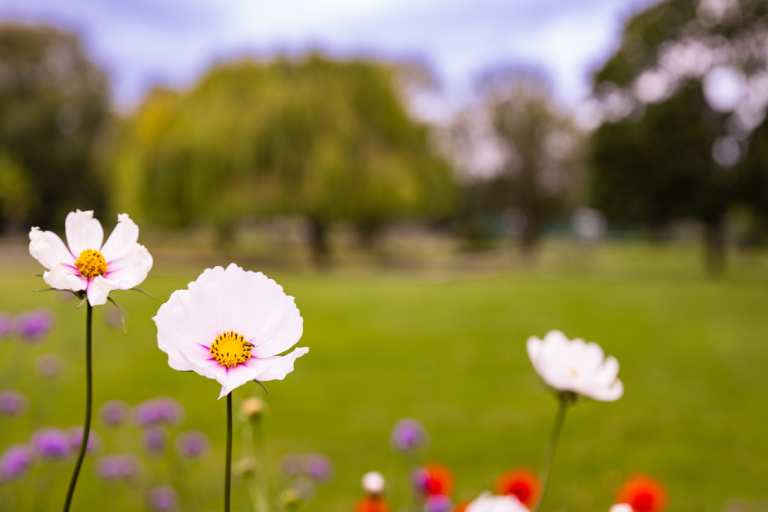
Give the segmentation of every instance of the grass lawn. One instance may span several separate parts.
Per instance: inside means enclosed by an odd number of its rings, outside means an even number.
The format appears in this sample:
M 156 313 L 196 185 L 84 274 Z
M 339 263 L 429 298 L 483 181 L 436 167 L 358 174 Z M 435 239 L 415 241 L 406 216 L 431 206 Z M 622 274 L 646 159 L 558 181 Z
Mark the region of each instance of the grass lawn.
M 743 511 L 768 510 L 768 266 L 764 257 L 739 257 L 727 276 L 713 280 L 701 274 L 696 253 L 688 249 L 613 246 L 588 257 L 581 253 L 560 254 L 536 269 L 465 273 L 341 272 L 322 274 L 278 272 L 275 276 L 296 299 L 305 319 L 304 343 L 313 350 L 284 382 L 270 383 L 266 424 L 273 489 L 280 487 L 279 460 L 290 452 L 322 452 L 334 460 L 335 476 L 306 508 L 313 512 L 353 511 L 362 472 L 376 468 L 388 474 L 392 501 L 404 503 L 408 465 L 389 448 L 390 427 L 401 417 L 415 417 L 426 425 L 432 440 L 425 460 L 442 462 L 456 471 L 457 498 L 469 498 L 490 487 L 498 473 L 517 466 L 538 467 L 555 412 L 555 402 L 533 375 L 525 350 L 526 338 L 558 327 L 570 335 L 597 341 L 619 359 L 626 393 L 618 403 L 581 403 L 568 416 L 551 487 L 548 510 L 593 512 L 607 510 L 622 480 L 637 472 L 648 473 L 666 483 L 672 511 L 719 511 L 743 502 Z M 149 461 L 147 472 L 190 481 L 185 511 L 220 510 L 221 464 L 224 436 L 224 401 L 216 401 L 218 385 L 199 376 L 171 371 L 156 344 L 151 316 L 172 290 L 195 278 L 200 268 L 159 262 L 144 287 L 153 297 L 123 291 L 114 295 L 127 313 L 127 334 L 106 327 L 101 310 L 96 314 L 95 351 L 96 406 L 117 398 L 134 403 L 159 395 L 175 396 L 188 410 L 183 427 L 201 430 L 212 438 L 215 450 L 202 461 L 171 471 L 161 460 Z M 0 449 L 27 438 L 34 429 L 45 425 L 72 426 L 81 422 L 84 311 L 52 294 L 32 292 L 43 286 L 31 262 L 2 264 L 0 311 L 17 312 L 36 307 L 52 307 L 58 324 L 50 338 L 39 346 L 0 345 L 1 385 L 26 392 L 31 402 L 24 418 L 0 418 Z M 0 487 L 0 510 L 15 498 L 19 510 L 57 510 L 72 466 L 70 462 L 40 467 L 24 482 Z M 139 493 L 99 481 L 93 457 L 86 464 L 75 507 L 79 510 L 141 510 Z M 65 369 L 57 381 L 44 381 L 33 371 L 36 356 L 50 351 L 62 357 Z M 110 433 L 96 420 L 104 451 L 115 451 L 138 443 L 138 430 Z M 246 510 L 243 483 L 235 482 L 236 510 Z M 235 392 L 238 398 L 261 391 L 254 383 Z

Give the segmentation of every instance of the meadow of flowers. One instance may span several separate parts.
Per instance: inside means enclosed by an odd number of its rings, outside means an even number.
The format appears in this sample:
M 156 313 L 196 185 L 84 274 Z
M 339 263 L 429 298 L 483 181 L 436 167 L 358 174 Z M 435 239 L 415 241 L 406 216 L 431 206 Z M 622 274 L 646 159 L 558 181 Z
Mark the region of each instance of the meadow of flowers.
M 286 411 L 280 401 L 290 396 L 308 401 L 323 395 L 322 384 L 302 395 L 280 395 L 280 381 L 300 373 L 309 348 L 295 346 L 313 331 L 300 312 L 301 296 L 289 296 L 275 280 L 233 264 L 205 269 L 189 284 L 160 299 L 138 294 L 129 301 L 155 301 L 155 315 L 138 322 L 154 323 L 153 340 L 120 333 L 130 310 L 113 291 L 137 289 L 150 275 L 154 259 L 138 241 L 139 229 L 124 213 L 105 243 L 101 224 L 88 212 L 76 211 L 67 218 L 66 243 L 54 233 L 34 228 L 30 234 L 30 254 L 44 267 L 43 280 L 61 302 L 66 321 L 44 308 L 0 315 L 0 332 L 9 365 L 0 390 L 0 411 L 12 441 L 0 449 L 0 490 L 3 510 L 86 510 L 105 493 L 115 510 L 311 510 L 337 475 L 332 459 L 305 445 L 284 456 L 278 470 L 269 452 L 271 430 L 263 422 Z M 600 346 L 551 329 L 544 337 L 529 336 L 527 342 L 510 345 L 528 358 L 528 379 L 535 384 L 524 391 L 550 412 L 536 419 L 541 441 L 536 462 L 521 466 L 505 456 L 507 441 L 491 437 L 484 439 L 505 470 L 487 473 L 484 485 L 457 490 L 455 483 L 472 464 L 436 462 L 442 432 L 428 429 L 416 418 L 398 420 L 391 431 L 390 444 L 399 461 L 391 467 L 361 446 L 353 449 L 361 463 L 361 484 L 357 500 L 348 500 L 347 509 L 368 512 L 399 510 L 435 512 L 506 512 L 568 509 L 562 489 L 571 489 L 579 475 L 558 468 L 558 453 L 571 442 L 567 418 L 588 414 L 595 425 L 607 420 L 600 411 L 622 400 L 625 391 L 616 357 L 606 355 Z M 642 459 L 634 470 L 619 456 L 611 487 L 582 485 L 583 491 L 614 512 L 651 512 L 663 510 L 674 498 L 656 476 L 643 475 L 653 465 Z M 114 339 L 122 335 L 120 344 L 150 343 L 156 355 L 134 363 L 130 381 L 99 390 L 100 372 L 110 373 L 122 352 Z M 342 396 L 326 398 L 325 404 L 296 404 L 324 413 L 294 427 L 311 431 L 332 424 L 348 403 Z M 68 419 L 83 411 L 83 423 L 57 424 L 46 419 L 45 404 L 65 396 Z M 41 350 L 63 325 L 82 327 L 63 336 L 68 344 L 79 338 L 84 360 L 69 358 L 71 347 L 58 343 Z M 77 399 L 55 388 L 63 373 L 80 380 L 86 396 Z M 32 372 L 42 396 L 30 395 L 15 387 L 17 372 Z M 218 382 L 219 393 L 188 391 L 197 376 Z M 184 372 L 177 385 L 157 387 L 155 376 L 174 370 Z M 94 310 L 104 309 L 104 325 L 94 330 Z M 195 419 L 205 415 L 205 427 L 189 419 L 187 408 L 195 408 Z M 470 430 L 477 412 L 457 420 Z M 334 364 L 356 365 L 354 358 L 343 358 Z M 359 377 L 348 385 L 367 387 Z M 95 358 L 100 344 L 111 344 Z M 490 386 L 491 393 L 503 393 L 503 388 Z M 317 348 L 310 335 L 306 344 Z M 526 438 L 516 442 L 531 445 Z

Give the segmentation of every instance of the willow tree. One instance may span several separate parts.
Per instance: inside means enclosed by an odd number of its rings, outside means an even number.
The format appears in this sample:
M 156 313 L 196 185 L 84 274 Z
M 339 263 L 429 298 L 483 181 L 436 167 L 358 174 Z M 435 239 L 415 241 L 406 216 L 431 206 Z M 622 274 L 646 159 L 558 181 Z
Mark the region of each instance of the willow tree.
M 247 216 L 300 215 L 307 219 L 309 241 L 316 259 L 322 263 L 328 256 L 327 232 L 332 224 L 342 222 L 357 226 L 361 232 L 373 232 L 380 226 L 397 219 L 422 217 L 442 212 L 451 206 L 452 186 L 450 171 L 432 149 L 427 128 L 410 118 L 396 84 L 396 68 L 364 60 L 339 61 L 313 55 L 298 59 L 277 59 L 265 62 L 248 60 L 220 65 L 211 70 L 189 91 L 173 94 L 152 95 L 126 126 L 125 147 L 117 164 L 130 179 L 138 181 L 137 200 L 148 220 L 170 225 L 213 223 L 225 234 L 239 220 Z

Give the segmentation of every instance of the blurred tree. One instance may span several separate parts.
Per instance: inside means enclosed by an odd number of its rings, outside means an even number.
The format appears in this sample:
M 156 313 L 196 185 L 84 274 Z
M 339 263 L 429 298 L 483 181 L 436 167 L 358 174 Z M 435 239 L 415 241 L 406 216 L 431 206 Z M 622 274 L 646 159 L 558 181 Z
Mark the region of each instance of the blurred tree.
M 0 28 L 0 151 L 4 155 L 0 167 L 3 207 L 0 211 L 0 226 L 23 222 L 48 225 L 63 219 L 62 212 L 76 207 L 101 208 L 104 204 L 103 178 L 98 171 L 100 143 L 110 118 L 107 80 L 101 70 L 88 59 L 76 37 L 52 28 L 41 26 L 2 24 Z
M 470 208 L 477 210 L 481 218 L 492 212 L 500 213 L 514 211 L 520 220 L 519 241 L 525 256 L 532 257 L 538 244 L 545 221 L 577 203 L 582 190 L 583 172 L 583 137 L 569 117 L 560 111 L 552 99 L 547 82 L 541 74 L 535 71 L 516 68 L 500 68 L 485 75 L 481 81 L 482 101 L 479 108 L 468 111 L 461 116 L 454 131 L 457 150 L 465 155 L 463 166 L 466 174 L 474 177 L 468 186 L 474 203 Z
M 595 75 L 594 88 L 602 123 L 592 138 L 591 158 L 594 168 L 591 190 L 594 203 L 613 219 L 643 224 L 657 231 L 676 219 L 688 218 L 698 220 L 702 225 L 707 267 L 716 274 L 725 266 L 726 218 L 735 205 L 758 204 L 750 200 L 744 156 L 755 128 L 765 123 L 765 112 L 768 105 L 768 55 L 765 51 L 765 42 L 768 38 L 768 3 L 763 0 L 677 0 L 661 2 L 634 16 L 626 23 L 622 45 Z M 753 181 L 768 170 L 768 160 L 761 166 L 752 164 Z M 768 156 L 755 149 L 753 156 Z
M 426 127 L 414 121 L 408 114 L 396 87 L 394 67 L 362 60 L 339 61 L 312 54 L 299 60 L 278 59 L 268 62 L 243 61 L 221 65 L 211 70 L 190 92 L 178 95 L 154 94 L 128 123 L 125 141 L 116 165 L 123 175 L 140 179 L 139 201 L 147 218 L 163 224 L 181 226 L 196 223 L 213 223 L 224 239 L 233 232 L 233 224 L 249 215 L 299 214 L 307 219 L 309 241 L 317 262 L 324 263 L 328 257 L 328 230 L 335 221 L 354 224 L 365 237 L 372 237 L 379 227 L 395 219 L 437 214 L 450 208 L 452 197 L 451 172 L 432 150 Z

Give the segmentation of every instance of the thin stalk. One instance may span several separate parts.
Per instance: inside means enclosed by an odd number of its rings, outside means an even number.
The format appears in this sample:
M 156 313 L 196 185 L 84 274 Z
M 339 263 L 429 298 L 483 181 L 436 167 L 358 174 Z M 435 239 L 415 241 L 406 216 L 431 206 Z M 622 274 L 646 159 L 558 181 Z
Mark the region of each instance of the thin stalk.
M 82 437 L 77 461 L 72 474 L 63 508 L 63 512 L 68 512 L 70 509 L 78 479 L 87 450 L 90 433 L 91 422 L 93 381 L 92 368 L 92 313 L 93 309 L 89 302 L 87 303 L 86 326 L 86 399 L 85 414 Z
M 224 512 L 230 512 L 230 503 L 231 479 L 232 445 L 232 395 L 230 392 L 227 396 L 227 439 L 226 448 L 225 469 Z
M 533 512 L 539 512 L 543 503 L 548 487 L 554 460 L 566 414 L 570 402 L 569 398 L 562 396 L 558 396 L 559 405 L 554 425 L 550 435 L 549 442 L 546 451 L 540 477 L 541 483 L 541 493 Z

